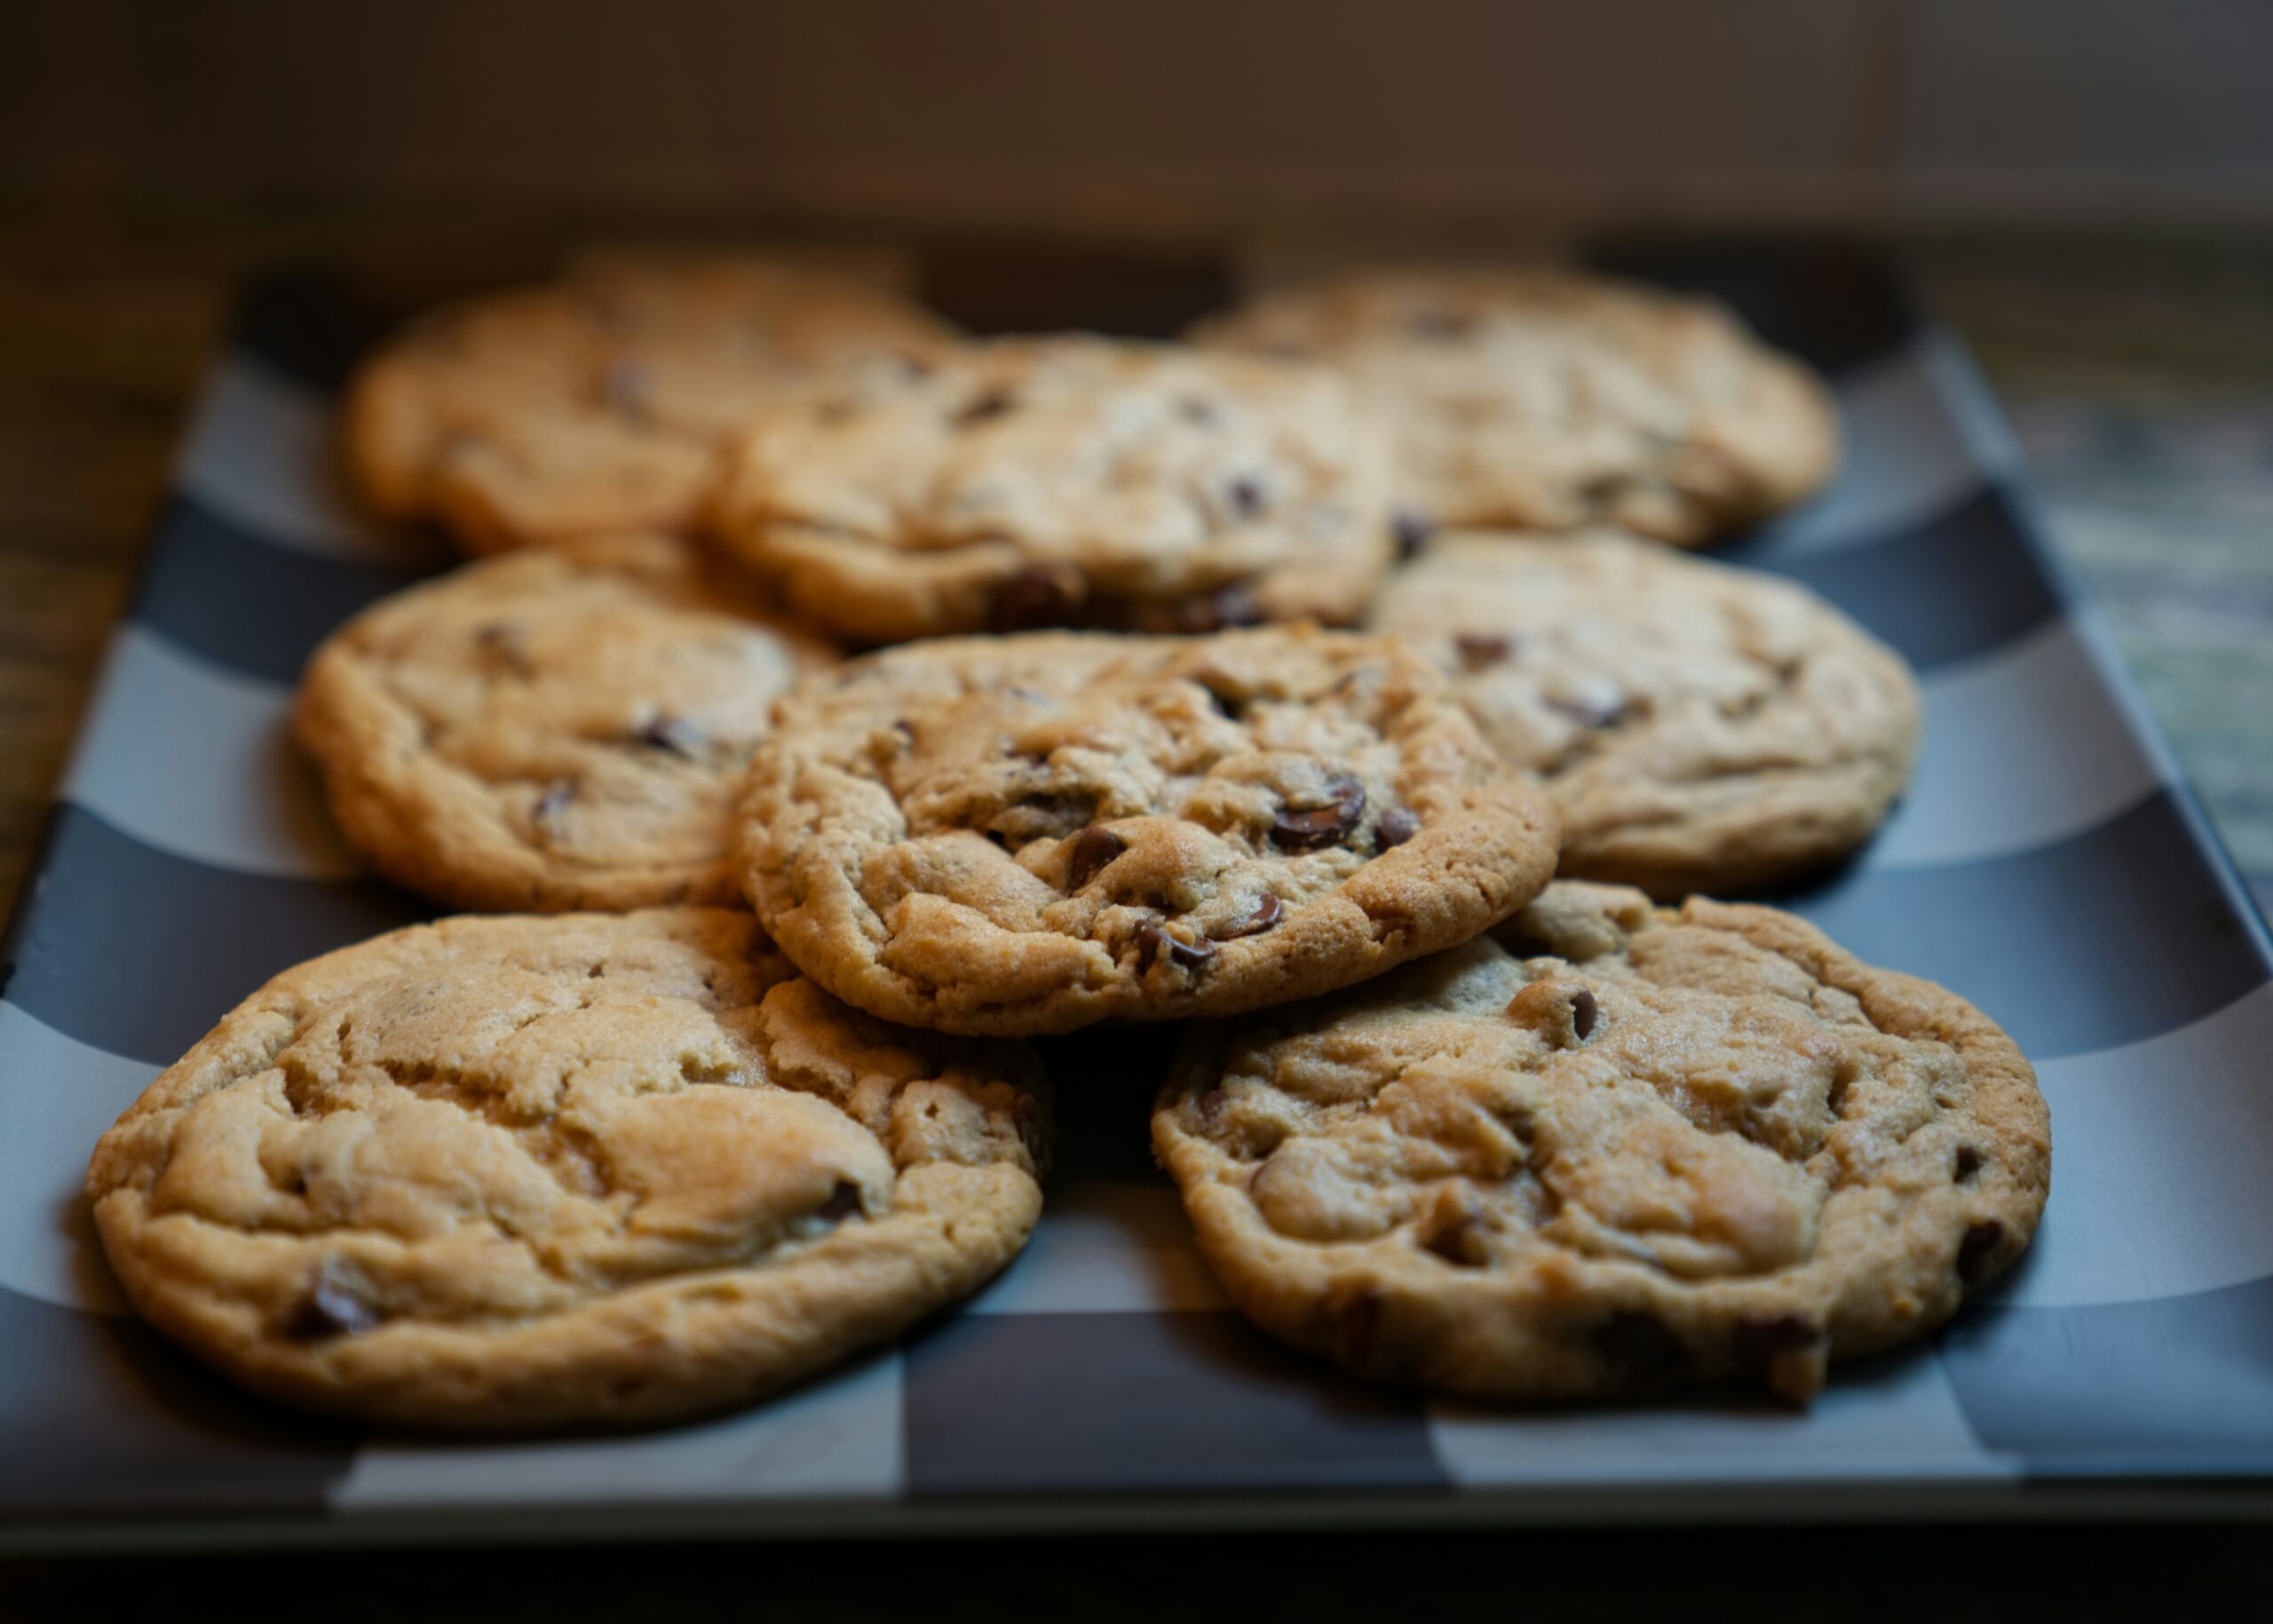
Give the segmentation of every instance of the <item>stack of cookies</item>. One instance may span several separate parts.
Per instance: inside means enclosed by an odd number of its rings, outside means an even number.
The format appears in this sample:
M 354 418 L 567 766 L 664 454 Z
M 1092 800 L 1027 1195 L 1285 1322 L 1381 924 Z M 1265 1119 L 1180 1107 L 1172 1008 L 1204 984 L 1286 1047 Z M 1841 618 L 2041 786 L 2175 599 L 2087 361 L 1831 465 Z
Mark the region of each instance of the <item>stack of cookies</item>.
M 753 1401 L 962 1299 L 1014 1258 L 1042 1211 L 1054 1117 L 1083 1113 L 1085 1076 L 1049 1076 L 1029 1040 L 1111 1022 L 1190 1022 L 1153 1113 L 1153 1147 L 1231 1300 L 1267 1333 L 1367 1378 L 1494 1399 L 1601 1398 L 1734 1380 L 1805 1403 L 1830 1365 L 1927 1332 L 2028 1245 L 2049 1180 L 2048 1120 L 2030 1066 L 2004 1032 L 1953 993 L 1858 961 L 1796 917 L 1741 900 L 1853 853 L 1899 796 L 1917 749 L 1918 691 L 1899 658 L 1805 590 L 1683 552 L 1801 501 L 1836 461 L 1835 420 L 1819 384 L 1711 305 L 1567 274 L 1451 270 L 1359 274 L 1263 297 L 1168 346 L 1063 335 L 977 343 L 892 297 L 764 264 L 611 264 L 432 316 L 371 356 L 352 390 L 344 440 L 359 487 L 383 513 L 437 521 L 479 558 L 354 618 L 310 662 L 296 719 L 344 835 L 382 875 L 457 914 L 288 970 L 228 1015 L 102 1137 L 88 1176 L 104 1246 L 136 1307 L 159 1328 L 249 1386 L 319 1410 L 419 1427 L 485 1432 L 645 1424 Z

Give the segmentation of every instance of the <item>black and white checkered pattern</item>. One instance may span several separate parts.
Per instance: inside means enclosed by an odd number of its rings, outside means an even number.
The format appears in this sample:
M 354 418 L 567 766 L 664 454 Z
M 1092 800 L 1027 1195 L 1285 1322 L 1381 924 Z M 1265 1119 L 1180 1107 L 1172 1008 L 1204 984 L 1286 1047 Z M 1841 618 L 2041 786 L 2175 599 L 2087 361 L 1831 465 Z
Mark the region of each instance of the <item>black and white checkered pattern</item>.
M 443 564 L 432 538 L 373 527 L 331 487 L 330 394 L 368 328 L 364 315 L 319 281 L 258 286 L 206 385 L 140 589 L 117 637 L 7 945 L 0 1027 L 0 1512 L 16 1541 L 147 1536 L 194 1520 L 332 1538 L 386 1527 L 934 1526 L 951 1521 L 1155 1522 L 1187 1518 L 1700 1513 L 1762 1490 L 1830 1512 L 2216 1482 L 2243 1491 L 2273 1462 L 2273 956 L 2261 927 L 2084 604 L 2046 555 L 1998 415 L 1952 337 L 1913 314 L 1881 265 L 1839 251 L 1691 250 L 1600 254 L 1618 268 L 1712 291 L 1833 377 L 1850 453 L 1836 488 L 1725 555 L 1808 582 L 1903 651 L 1921 670 L 1929 711 L 1924 758 L 1907 801 L 1857 862 L 1786 901 L 1866 959 L 1948 982 L 2002 1021 L 2036 1062 L 2055 1115 L 2057 1175 L 2045 1225 L 2025 1265 L 1933 1345 L 1847 1370 L 1805 1417 L 1721 1398 L 1618 1410 L 1494 1411 L 1363 1388 L 1277 1350 L 1230 1312 L 1191 1248 L 1173 1191 L 1149 1165 L 1144 1119 L 1170 1034 L 1140 1030 L 1046 1044 L 1067 1117 L 1063 1168 L 1027 1254 L 976 1301 L 894 1348 L 759 1409 L 654 1437 L 477 1448 L 368 1438 L 242 1398 L 129 1319 L 92 1242 L 77 1181 L 99 1130 L 233 1003 L 289 963 L 422 916 L 417 902 L 365 879 L 338 842 L 284 731 L 290 686 L 307 652 L 346 614 Z M 1168 275 L 1103 266 L 1026 282 L 1094 303 L 1029 315 L 1163 332 L 1230 289 L 1229 265 Z M 924 267 L 956 313 L 1015 323 L 1018 284 L 946 257 Z

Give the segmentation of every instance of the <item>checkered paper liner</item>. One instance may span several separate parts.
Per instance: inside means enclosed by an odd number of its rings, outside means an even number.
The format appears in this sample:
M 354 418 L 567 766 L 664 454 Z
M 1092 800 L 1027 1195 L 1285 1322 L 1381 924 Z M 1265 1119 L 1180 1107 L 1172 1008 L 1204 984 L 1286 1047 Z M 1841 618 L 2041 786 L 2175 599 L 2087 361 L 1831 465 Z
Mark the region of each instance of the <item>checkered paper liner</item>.
M 1492 1409 L 1363 1387 L 1274 1347 L 1230 1311 L 1192 1248 L 1174 1192 L 1150 1164 L 1145 1116 L 1174 1034 L 1145 1029 L 1047 1043 L 1066 1134 L 1046 1215 L 1023 1258 L 963 1309 L 796 1392 L 710 1422 L 643 1437 L 477 1446 L 362 1435 L 242 1396 L 131 1319 L 94 1244 L 78 1181 L 99 1131 L 224 1011 L 283 966 L 424 915 L 417 901 L 368 880 L 339 842 L 285 730 L 291 685 L 313 646 L 348 614 L 447 562 L 432 536 L 373 526 L 334 488 L 332 396 L 375 320 L 333 281 L 295 275 L 256 283 L 206 381 L 137 596 L 121 627 L 4 948 L 0 990 L 0 1535 L 19 1543 L 244 1537 L 350 1539 L 387 1529 L 812 1529 L 1277 1520 L 1725 1513 L 1768 1499 L 1824 1511 L 2047 1504 L 2180 1483 L 2245 1493 L 2273 1464 L 2273 951 L 2086 604 L 2048 559 L 2022 485 L 2018 455 L 1958 342 L 1913 311 L 1884 265 L 1843 250 L 1695 249 L 1596 254 L 1614 268 L 1715 293 L 1833 380 L 1849 456 L 1832 491 L 1721 555 L 1806 582 L 1902 651 L 1921 671 L 1929 717 L 1916 782 L 1881 836 L 1848 868 L 1782 900 L 1867 960 L 1946 982 L 2003 1022 L 2035 1062 L 2055 1119 L 2056 1177 L 2044 1225 L 2025 1263 L 1929 1344 L 1845 1369 L 1805 1415 L 1718 1394 L 1635 1408 Z M 1234 265 L 1097 264 L 1042 277 L 918 255 L 923 290 L 978 327 L 1075 322 L 1163 335 L 1236 289 Z

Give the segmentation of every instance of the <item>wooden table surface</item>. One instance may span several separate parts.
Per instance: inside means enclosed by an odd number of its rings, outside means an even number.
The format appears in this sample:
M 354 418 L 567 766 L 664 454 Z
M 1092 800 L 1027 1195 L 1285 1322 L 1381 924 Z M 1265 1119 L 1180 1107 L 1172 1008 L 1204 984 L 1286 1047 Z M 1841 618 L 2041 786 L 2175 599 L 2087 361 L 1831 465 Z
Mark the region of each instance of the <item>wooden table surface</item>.
M 1907 244 L 1929 296 L 1976 347 L 2028 448 L 2055 541 L 2103 605 L 2154 709 L 2261 901 L 2273 898 L 2273 242 L 2063 241 L 1965 237 Z M 9 907 L 162 495 L 187 401 L 218 333 L 234 278 L 248 266 L 308 254 L 379 266 L 536 263 L 570 228 L 421 220 L 262 218 L 255 221 L 28 219 L 0 225 L 0 914 Z M 1329 1612 L 1358 1597 L 1487 1596 L 1540 1616 L 1630 1617 L 1675 1606 L 1692 1618 L 1739 1604 L 1759 1619 L 1815 1617 L 1833 1586 L 1844 1617 L 2009 1617 L 2017 1599 L 2093 1612 L 2166 1600 L 2174 1582 L 2232 1593 L 2273 1584 L 2273 1557 L 2263 1536 L 2206 1531 L 2098 1535 L 1979 1528 L 1956 1531 L 1404 1537 L 1378 1542 L 1228 1537 L 1212 1543 L 1233 1582 L 1200 1612 Z M 466 1557 L 170 1559 L 128 1566 L 36 1563 L 0 1568 L 0 1617 L 104 1613 L 195 1618 L 397 1617 L 676 1616 L 675 1597 L 829 1619 L 900 1614 L 962 1618 L 1081 1604 L 1091 1617 L 1190 1616 L 1196 1573 L 1090 1541 L 933 1547 Z M 1786 1569 L 1791 1545 L 1804 1546 L 1799 1591 L 1762 1590 L 1761 1568 Z

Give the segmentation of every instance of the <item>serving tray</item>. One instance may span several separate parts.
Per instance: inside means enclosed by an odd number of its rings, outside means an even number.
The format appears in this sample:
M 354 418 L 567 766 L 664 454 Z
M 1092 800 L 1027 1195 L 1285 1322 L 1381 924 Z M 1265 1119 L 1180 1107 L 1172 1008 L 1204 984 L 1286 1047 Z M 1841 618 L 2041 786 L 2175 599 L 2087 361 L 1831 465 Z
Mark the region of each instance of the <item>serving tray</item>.
M 329 448 L 334 392 L 383 315 L 324 274 L 257 280 L 206 381 L 148 557 L 0 955 L 0 1543 L 25 1547 L 486 1537 L 1574 1519 L 2263 1509 L 2273 1452 L 2273 948 L 2117 660 L 2103 628 L 2043 545 L 2015 447 L 1963 350 L 1870 254 L 1826 246 L 1635 245 L 1596 250 L 1595 264 L 1716 295 L 1833 378 L 1849 454 L 1832 491 L 1721 554 L 1809 583 L 1902 651 L 1921 670 L 1928 711 L 1924 757 L 1906 801 L 1858 861 L 1782 900 L 1868 960 L 1949 983 L 2005 1025 L 2035 1062 L 2055 1119 L 2055 1176 L 2046 1222 L 2024 1264 L 1930 1344 L 1846 1368 L 1806 1414 L 1719 1393 L 1628 1409 L 1496 1410 L 1363 1387 L 1278 1350 L 1229 1311 L 1190 1247 L 1173 1190 L 1149 1163 L 1145 1114 L 1172 1034 L 1145 1029 L 1046 1044 L 1065 1129 L 1047 1214 L 1022 1260 L 974 1301 L 904 1342 L 770 1404 L 705 1424 L 638 1438 L 471 1446 L 365 1434 L 243 1397 L 129 1318 L 94 1243 L 78 1184 L 94 1137 L 168 1064 L 272 972 L 426 913 L 357 870 L 285 735 L 291 685 L 306 654 L 345 614 L 447 562 L 432 536 L 370 525 L 335 489 Z M 920 290 L 978 329 L 1078 323 L 1160 336 L 1284 266 L 1283 257 L 1023 257 L 958 247 L 907 257 Z

